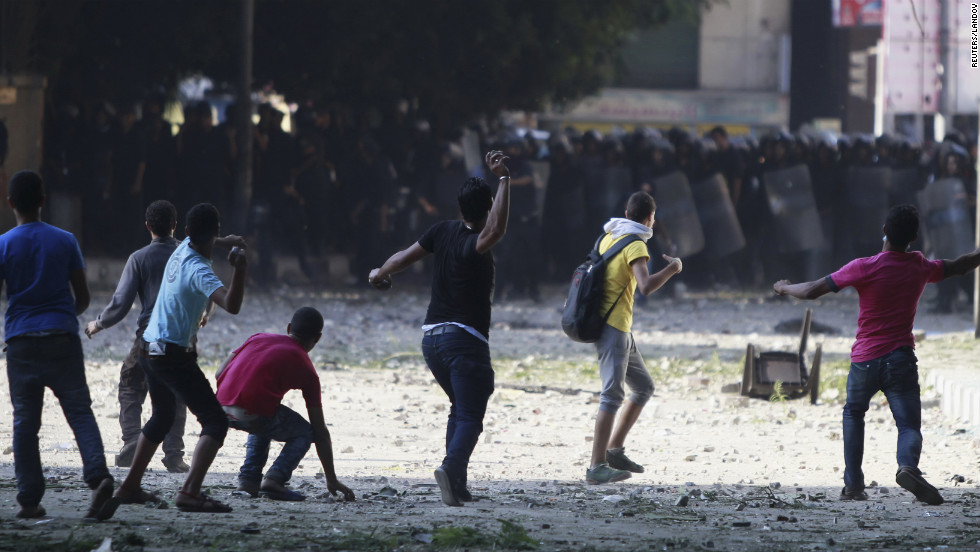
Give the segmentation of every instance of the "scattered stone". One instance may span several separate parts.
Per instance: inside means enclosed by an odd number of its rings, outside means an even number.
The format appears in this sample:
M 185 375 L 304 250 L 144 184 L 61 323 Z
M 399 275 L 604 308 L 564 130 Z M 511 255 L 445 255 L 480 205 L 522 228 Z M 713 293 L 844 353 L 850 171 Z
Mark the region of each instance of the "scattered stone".
M 9 446 L 5 448 L 3 452 L 4 455 L 8 455 L 13 453 L 13 449 L 12 446 Z
M 715 449 L 715 447 L 711 446 L 706 446 L 703 448 L 703 452 L 713 452 Z
M 740 393 L 741 384 L 738 382 L 731 383 L 725 384 L 720 388 L 722 393 Z
M 778 482 L 771 482 L 769 485 L 770 488 L 775 489 L 779 489 L 781 486 L 782 485 Z
M 389 486 L 384 486 L 378 493 L 378 495 L 383 496 L 393 497 L 399 494 L 397 490 Z
M 705 377 L 697 376 L 687 376 L 687 382 L 688 386 L 695 388 L 702 388 L 707 387 L 710 383 L 710 379 Z
M 684 458 L 684 461 L 689 462 L 694 462 L 697 457 L 697 455 L 691 454 L 693 455 L 689 455 Z
M 746 505 L 744 502 L 740 502 L 736 507 L 735 510 L 738 511 L 742 511 L 745 509 Z
M 690 498 L 688 495 L 682 495 L 676 500 L 675 505 L 677 507 L 684 507 L 688 506 L 688 505 Z
M 254 523 L 250 523 L 242 528 L 239 532 L 246 534 L 257 534 L 261 533 L 260 528 Z
M 965 476 L 960 475 L 956 474 L 956 475 L 951 476 L 950 481 L 956 483 L 964 483 L 966 479 Z
M 738 522 L 733 522 L 732 525 L 734 527 L 749 527 L 751 526 L 751 522 L 747 521 L 736 521 Z
M 606 496 L 602 498 L 602 501 L 608 502 L 616 504 L 627 500 L 627 497 L 617 494 Z
M 430 533 L 419 533 L 414 535 L 414 539 L 419 542 L 426 544 L 431 544 L 433 541 L 433 535 Z

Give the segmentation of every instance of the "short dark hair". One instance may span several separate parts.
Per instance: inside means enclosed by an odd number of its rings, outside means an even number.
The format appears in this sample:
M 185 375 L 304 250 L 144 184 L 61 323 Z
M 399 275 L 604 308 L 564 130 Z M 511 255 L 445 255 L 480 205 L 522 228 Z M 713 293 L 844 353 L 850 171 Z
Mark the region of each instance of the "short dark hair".
M 321 333 L 324 325 L 324 321 L 322 315 L 316 308 L 305 306 L 296 310 L 290 322 L 290 333 L 300 340 L 307 343 L 318 337 Z
M 709 135 L 711 136 L 718 135 L 724 138 L 728 138 L 728 134 L 726 130 L 723 126 L 716 126 L 710 130 Z
M 458 193 L 458 202 L 460 210 L 464 220 L 470 222 L 479 222 L 488 213 L 492 206 L 493 198 L 489 185 L 484 179 L 477 177 L 471 177 L 464 182 L 461 186 Z
M 885 222 L 885 234 L 890 244 L 899 248 L 905 248 L 917 238 L 919 227 L 919 214 L 917 208 L 910 204 L 893 207 L 890 211 Z
M 656 211 L 656 204 L 652 196 L 643 191 L 638 191 L 631 195 L 628 200 L 626 210 L 626 214 L 629 219 L 636 222 L 640 222 L 644 221 L 652 214 Z
M 187 234 L 193 244 L 200 246 L 204 245 L 217 236 L 220 229 L 220 215 L 216 207 L 209 203 L 202 203 L 194 206 L 189 210 L 186 216 L 186 220 Z
M 158 236 L 166 236 L 170 235 L 177 220 L 177 213 L 176 209 L 172 203 L 166 200 L 158 200 L 151 203 L 147 208 L 145 212 L 145 220 L 151 231 Z
M 39 174 L 35 172 L 27 170 L 16 172 L 9 181 L 8 194 L 8 198 L 12 201 L 14 209 L 23 214 L 33 214 L 42 204 L 44 196 L 44 189 L 43 182 Z

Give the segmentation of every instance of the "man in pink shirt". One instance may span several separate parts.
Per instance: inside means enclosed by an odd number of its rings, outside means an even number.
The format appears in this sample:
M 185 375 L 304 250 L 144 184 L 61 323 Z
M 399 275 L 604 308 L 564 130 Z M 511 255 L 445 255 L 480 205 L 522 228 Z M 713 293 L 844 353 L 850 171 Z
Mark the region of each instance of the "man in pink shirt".
M 856 339 L 852 349 L 846 401 L 843 412 L 843 430 L 845 469 L 841 500 L 867 500 L 862 466 L 864 447 L 864 417 L 872 397 L 880 390 L 886 396 L 898 429 L 896 482 L 921 501 L 931 505 L 939 505 L 944 501 L 937 489 L 924 479 L 918 467 L 922 444 L 920 391 L 912 331 L 917 305 L 925 285 L 970 272 L 980 266 L 980 249 L 951 260 L 927 260 L 919 251 L 908 251 L 909 245 L 918 237 L 919 212 L 911 204 L 892 208 L 883 227 L 885 236 L 882 252 L 875 256 L 855 259 L 824 279 L 792 285 L 787 279 L 776 282 L 773 287 L 776 294 L 811 300 L 850 286 L 858 290 L 860 311 Z
M 217 398 L 228 417 L 230 427 L 249 432 L 245 460 L 240 470 L 238 490 L 276 500 L 302 501 L 306 497 L 286 487 L 292 473 L 309 450 L 311 444 L 315 444 L 327 482 L 327 488 L 333 494 L 341 492 L 346 500 L 354 500 L 353 492 L 338 481 L 334 470 L 331 439 L 324 420 L 318 376 L 308 354 L 320 339 L 323 325 L 322 315 L 313 307 L 303 307 L 296 311 L 287 327 L 287 335 L 263 333 L 253 335 L 229 357 L 217 375 Z M 309 422 L 296 412 L 281 404 L 283 396 L 292 389 L 301 390 L 307 406 Z M 277 459 L 263 477 L 262 471 L 268 458 L 269 449 L 272 439 L 285 443 Z

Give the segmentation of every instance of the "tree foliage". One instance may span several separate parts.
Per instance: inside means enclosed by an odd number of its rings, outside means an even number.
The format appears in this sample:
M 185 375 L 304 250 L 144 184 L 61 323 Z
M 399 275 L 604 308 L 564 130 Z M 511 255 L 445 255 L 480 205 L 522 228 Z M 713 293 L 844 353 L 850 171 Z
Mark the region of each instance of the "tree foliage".
M 696 17 L 712 0 L 381 0 L 256 0 L 253 73 L 258 87 L 269 83 L 292 99 L 324 102 L 339 101 L 353 107 L 384 105 L 396 98 L 417 99 L 421 107 L 457 120 L 506 108 L 538 108 L 542 102 L 571 100 L 598 89 L 617 71 L 615 50 L 631 30 L 658 25 L 677 17 Z M 33 31 L 1 41 L 5 61 L 11 71 L 36 71 L 48 76 L 56 93 L 77 98 L 137 99 L 154 86 L 172 88 L 181 76 L 201 71 L 219 81 L 233 82 L 237 74 L 240 37 L 240 2 L 224 0 L 36 0 L 21 3 L 4 0 L 5 29 L 15 20 Z

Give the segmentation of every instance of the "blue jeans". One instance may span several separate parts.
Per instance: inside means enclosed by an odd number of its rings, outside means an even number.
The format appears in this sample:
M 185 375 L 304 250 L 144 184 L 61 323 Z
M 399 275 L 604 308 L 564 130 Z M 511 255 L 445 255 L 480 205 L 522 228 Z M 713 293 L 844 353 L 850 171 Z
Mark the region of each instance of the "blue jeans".
M 40 459 L 38 434 L 40 427 L 45 387 L 50 388 L 59 401 L 65 416 L 74 434 L 83 464 L 83 480 L 93 490 L 105 479 L 111 477 L 106 465 L 101 435 L 91 408 L 90 392 L 86 382 L 82 346 L 78 335 L 65 334 L 41 337 L 13 337 L 6 345 L 8 379 L 14 419 L 13 440 L 15 470 L 18 488 L 17 501 L 23 507 L 34 507 L 39 505 L 45 490 L 45 482 Z
M 296 412 L 280 404 L 271 418 L 261 418 L 248 422 L 228 419 L 230 427 L 250 433 L 247 441 L 245 459 L 241 467 L 238 479 L 240 483 L 257 483 L 261 481 L 263 469 L 267 461 L 272 440 L 286 443 L 270 469 L 266 472 L 265 477 L 284 485 L 289 481 L 293 472 L 308 452 L 313 441 L 312 425 Z
M 462 331 L 423 337 L 422 352 L 428 367 L 438 383 L 447 395 L 451 404 L 446 429 L 446 455 L 441 466 L 458 485 L 465 485 L 468 462 L 483 429 L 483 421 L 488 401 L 494 389 L 494 373 L 491 365 L 488 345 L 468 333 Z
M 907 466 L 917 468 L 922 448 L 920 387 L 918 381 L 917 360 L 911 347 L 902 347 L 880 357 L 869 361 L 851 364 L 847 382 L 847 398 L 843 413 L 843 431 L 845 464 L 844 481 L 848 489 L 859 490 L 865 487 L 862 466 L 864 447 L 864 417 L 871 399 L 879 390 L 884 393 L 898 429 L 897 460 L 899 467 Z

